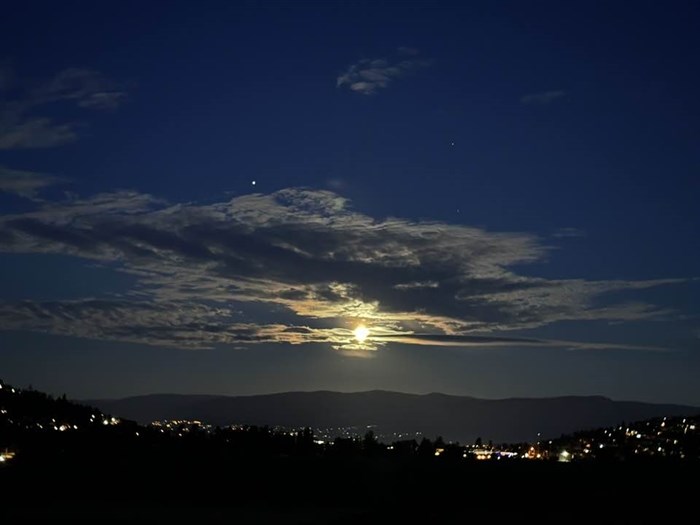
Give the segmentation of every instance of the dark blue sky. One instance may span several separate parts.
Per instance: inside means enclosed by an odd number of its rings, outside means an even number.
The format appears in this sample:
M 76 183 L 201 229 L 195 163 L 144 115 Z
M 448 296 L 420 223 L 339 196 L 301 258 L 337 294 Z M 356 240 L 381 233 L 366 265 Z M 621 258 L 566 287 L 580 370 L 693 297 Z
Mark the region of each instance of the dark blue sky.
M 488 397 L 600 394 L 620 398 L 700 404 L 700 272 L 700 210 L 700 73 L 698 68 L 700 8 L 695 2 L 472 2 L 467 6 L 430 2 L 314 3 L 304 4 L 216 2 L 23 3 L 7 9 L 0 23 L 0 338 L 4 380 L 82 398 L 152 392 L 254 393 L 312 389 L 438 391 Z M 357 342 L 351 331 L 361 323 L 370 329 L 369 339 Z

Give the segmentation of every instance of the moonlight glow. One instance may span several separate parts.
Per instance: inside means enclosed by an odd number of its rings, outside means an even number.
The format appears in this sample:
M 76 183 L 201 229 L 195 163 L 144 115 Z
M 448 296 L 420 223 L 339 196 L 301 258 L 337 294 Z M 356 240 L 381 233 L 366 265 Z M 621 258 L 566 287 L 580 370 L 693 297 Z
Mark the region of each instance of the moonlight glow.
M 366 339 L 368 336 L 370 332 L 368 328 L 367 327 L 363 325 L 358 325 L 353 332 L 355 337 L 359 343 L 363 343 Z

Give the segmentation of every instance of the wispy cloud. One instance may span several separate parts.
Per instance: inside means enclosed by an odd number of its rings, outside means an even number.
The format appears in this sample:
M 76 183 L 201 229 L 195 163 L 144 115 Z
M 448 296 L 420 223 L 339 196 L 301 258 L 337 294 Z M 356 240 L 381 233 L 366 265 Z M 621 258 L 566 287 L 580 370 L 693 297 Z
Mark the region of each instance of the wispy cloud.
M 465 347 L 491 347 L 496 346 L 519 347 L 553 347 L 582 350 L 611 350 L 624 349 L 654 352 L 667 352 L 666 348 L 633 344 L 607 343 L 528 338 L 516 337 L 441 334 L 440 334 L 395 334 L 397 335 L 380 336 L 376 338 L 384 342 L 394 342 L 404 344 L 410 344 L 436 346 Z
M 583 279 L 548 279 L 516 273 L 511 268 L 545 260 L 549 249 L 535 235 L 497 232 L 459 225 L 392 218 L 380 220 L 355 211 L 344 197 L 329 191 L 289 189 L 267 195 L 251 194 L 212 204 L 170 204 L 136 192 L 102 194 L 88 199 L 40 204 L 34 212 L 0 216 L 0 251 L 15 253 L 59 253 L 111 264 L 135 277 L 139 283 L 120 297 L 76 301 L 0 303 L 0 327 L 192 348 L 222 344 L 287 343 L 324 343 L 344 352 L 363 354 L 390 343 L 473 346 L 553 346 L 591 349 L 593 344 L 506 337 L 505 332 L 535 328 L 561 321 L 632 321 L 661 318 L 669 312 L 646 302 L 614 299 L 623 291 L 628 296 L 656 286 L 682 284 L 682 279 L 588 281 Z M 354 340 L 352 330 L 360 321 L 370 326 L 371 336 L 363 343 Z M 595 343 L 596 347 L 616 348 L 622 345 Z
M 565 96 L 565 91 L 561 90 L 551 90 L 549 91 L 539 92 L 535 93 L 527 94 L 521 97 L 521 102 L 525 104 L 544 105 L 548 104 L 552 102 Z
M 586 232 L 578 228 L 568 227 L 564 227 L 556 230 L 556 231 L 550 235 L 555 238 L 578 238 L 586 236 Z
M 106 79 L 98 72 L 93 70 L 77 68 L 70 68 L 59 72 L 56 76 L 46 83 L 33 90 L 32 97 L 34 103 L 40 104 L 62 100 L 73 101 L 80 107 L 104 110 L 115 109 L 124 100 L 126 93 L 117 87 L 113 82 Z
M 0 165 L 0 192 L 12 193 L 30 199 L 36 199 L 39 191 L 43 188 L 66 181 L 63 178 L 41 173 L 10 169 Z
M 337 87 L 347 87 L 352 91 L 366 95 L 374 94 L 377 90 L 386 88 L 394 81 L 416 70 L 430 65 L 431 61 L 417 57 L 418 51 L 411 48 L 401 47 L 398 51 L 398 55 L 404 55 L 403 59 L 388 60 L 384 58 L 376 59 L 363 59 L 349 66 L 345 72 L 337 77 L 336 82 Z
M 75 123 L 67 123 L 59 124 L 50 118 L 36 117 L 29 117 L 20 113 L 7 112 L 3 114 L 0 109 L 0 150 L 44 148 L 48 148 L 63 145 L 75 141 L 77 136 Z
M 62 145 L 76 140 L 79 123 L 75 121 L 57 121 L 49 115 L 53 104 L 61 103 L 94 110 L 112 110 L 117 108 L 126 97 L 126 93 L 118 86 L 94 70 L 71 68 L 62 71 L 47 81 L 20 91 L 5 89 L 6 94 L 0 101 L 0 150 L 34 148 L 48 148 Z M 1 83 L 9 87 L 12 76 L 6 71 L 1 77 L 8 80 Z

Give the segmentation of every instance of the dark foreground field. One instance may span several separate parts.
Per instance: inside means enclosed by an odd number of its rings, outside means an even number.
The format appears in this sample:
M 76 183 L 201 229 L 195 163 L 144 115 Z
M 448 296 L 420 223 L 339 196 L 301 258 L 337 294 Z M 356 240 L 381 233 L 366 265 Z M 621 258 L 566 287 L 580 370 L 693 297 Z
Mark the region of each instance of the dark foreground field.
M 698 464 L 663 463 L 567 464 L 535 462 L 448 462 L 435 458 L 390 459 L 382 458 L 230 458 L 213 461 L 190 454 L 179 457 L 111 457 L 107 449 L 101 457 L 17 463 L 0 468 L 0 523 L 152 523 L 243 523 L 330 524 L 371 523 L 544 523 L 581 524 L 700 523 L 697 501 Z

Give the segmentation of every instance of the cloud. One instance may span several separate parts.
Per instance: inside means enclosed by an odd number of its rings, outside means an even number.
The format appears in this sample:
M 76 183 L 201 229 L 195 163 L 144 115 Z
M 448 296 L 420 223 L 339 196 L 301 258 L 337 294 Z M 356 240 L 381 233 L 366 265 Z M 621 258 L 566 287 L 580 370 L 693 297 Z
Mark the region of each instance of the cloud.
M 138 283 L 119 297 L 75 301 L 0 303 L 0 327 L 191 348 L 223 344 L 286 343 L 323 343 L 350 354 L 364 354 L 390 343 L 474 346 L 478 345 L 552 346 L 555 342 L 508 338 L 507 331 L 532 329 L 560 321 L 633 321 L 664 318 L 669 311 L 638 300 L 620 299 L 653 287 L 682 284 L 682 278 L 640 281 L 535 278 L 512 270 L 545 260 L 550 249 L 535 235 L 494 231 L 460 225 L 395 218 L 379 219 L 354 211 L 347 199 L 331 191 L 292 188 L 269 194 L 251 194 L 212 204 L 171 204 L 137 192 L 120 192 L 39 205 L 33 212 L 0 216 L 0 251 L 11 253 L 60 253 L 103 263 L 133 276 Z M 362 321 L 372 332 L 363 344 L 355 340 L 351 330 Z M 581 348 L 590 344 L 558 341 L 557 345 Z
M 418 50 L 403 47 L 398 50 L 400 55 L 408 55 L 412 58 L 397 59 L 392 62 L 386 59 L 363 59 L 354 64 L 350 65 L 344 73 L 337 77 L 336 82 L 337 87 L 347 86 L 352 91 L 366 95 L 374 94 L 377 90 L 388 87 L 391 82 L 432 63 L 428 60 L 416 58 Z
M 79 107 L 94 109 L 111 110 L 117 109 L 126 97 L 125 92 L 119 92 L 113 91 L 111 92 L 98 92 L 90 94 L 78 102 Z
M 12 193 L 30 199 L 36 199 L 39 190 L 52 185 L 58 184 L 66 180 L 62 178 L 42 173 L 9 169 L 0 165 L 0 192 Z
M 62 145 L 75 141 L 77 137 L 74 123 L 57 124 L 50 118 L 33 118 L 20 115 L 9 116 L 0 114 L 0 150 L 42 148 L 48 148 Z
M 46 115 L 54 104 L 71 104 L 80 108 L 96 110 L 112 110 L 117 108 L 126 97 L 126 93 L 116 85 L 97 72 L 88 69 L 70 68 L 59 72 L 56 76 L 37 86 L 14 93 L 14 97 L 5 97 L 0 103 L 0 150 L 38 148 L 49 148 L 76 141 L 79 124 L 74 121 L 59 122 Z M 0 72 L 0 89 L 15 78 L 8 72 Z
M 628 349 L 655 352 L 664 352 L 668 349 L 657 347 L 632 344 L 623 344 L 574 341 L 508 337 L 438 334 L 395 334 L 378 338 L 385 342 L 394 342 L 404 344 L 410 344 L 436 346 L 465 347 L 491 347 L 496 346 L 519 347 L 525 346 L 538 347 L 555 347 L 571 349 L 594 350 Z
M 38 331 L 62 335 L 96 339 L 107 339 L 183 348 L 209 348 L 218 344 L 237 344 L 282 343 L 295 344 L 332 341 L 337 329 L 315 330 L 278 324 L 257 324 L 243 322 L 239 313 L 189 302 L 171 302 L 166 304 L 120 299 L 85 299 L 72 301 L 36 302 L 25 301 L 11 305 L 0 305 L 0 318 L 9 323 L 13 329 Z
M 554 238 L 578 238 L 586 236 L 586 232 L 580 229 L 571 227 L 564 227 L 558 229 L 550 235 Z
M 525 104 L 544 105 L 548 104 L 552 102 L 565 96 L 565 91 L 561 90 L 551 90 L 549 91 L 539 92 L 537 93 L 527 94 L 521 97 L 521 102 Z
M 51 80 L 33 91 L 32 98 L 35 102 L 41 104 L 63 100 L 73 101 L 80 107 L 96 109 L 115 109 L 124 100 L 126 93 L 118 88 L 110 81 L 104 78 L 99 72 L 87 69 L 75 68 L 69 68 L 60 72 Z

